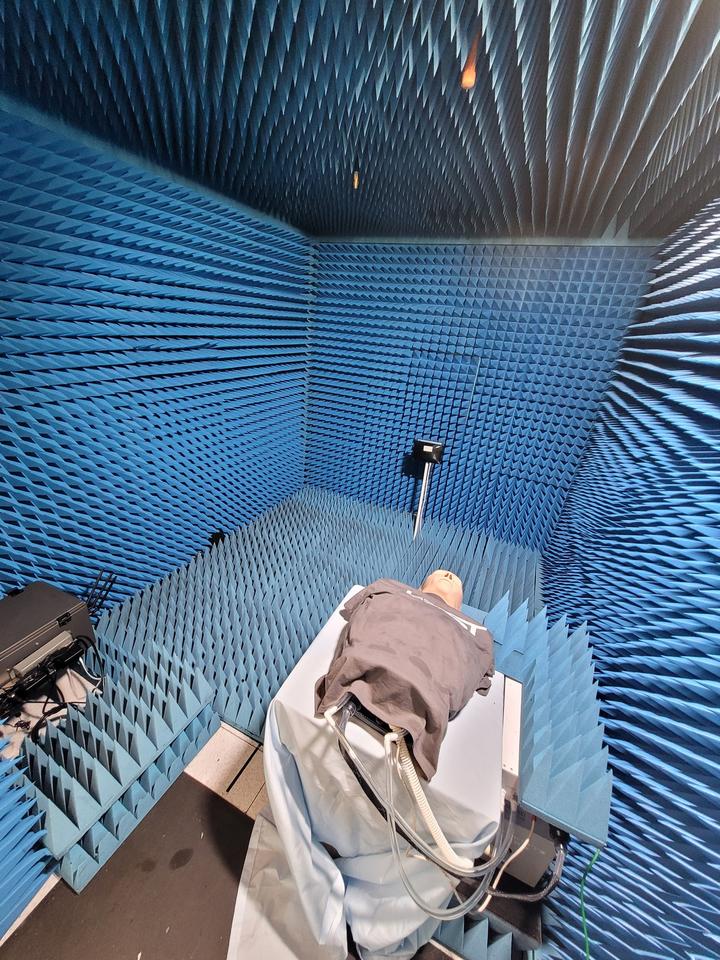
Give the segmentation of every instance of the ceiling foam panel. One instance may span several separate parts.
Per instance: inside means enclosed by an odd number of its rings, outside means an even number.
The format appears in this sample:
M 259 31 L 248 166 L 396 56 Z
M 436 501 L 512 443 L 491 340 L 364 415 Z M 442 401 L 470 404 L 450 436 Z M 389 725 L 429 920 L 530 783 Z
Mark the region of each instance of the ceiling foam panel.
M 665 236 L 714 195 L 720 167 L 716 141 L 720 119 L 720 5 L 715 1 L 588 0 L 371 2 L 364 0 L 202 0 L 189 4 L 152 0 L 142 4 L 76 0 L 5 0 L 0 6 L 0 90 L 89 133 L 299 227 L 312 235 L 463 237 L 498 236 Z M 460 72 L 477 37 L 476 86 L 462 90 Z M 359 172 L 359 190 L 351 189 L 354 169 Z

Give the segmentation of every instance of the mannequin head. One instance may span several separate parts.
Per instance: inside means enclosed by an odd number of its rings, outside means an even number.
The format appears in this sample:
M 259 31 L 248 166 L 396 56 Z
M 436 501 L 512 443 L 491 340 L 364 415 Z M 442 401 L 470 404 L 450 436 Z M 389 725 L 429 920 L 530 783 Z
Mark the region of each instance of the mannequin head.
M 421 591 L 438 596 L 450 606 L 459 610 L 462 604 L 463 594 L 463 588 L 462 581 L 454 573 L 444 570 L 435 570 L 426 577 L 421 586 Z

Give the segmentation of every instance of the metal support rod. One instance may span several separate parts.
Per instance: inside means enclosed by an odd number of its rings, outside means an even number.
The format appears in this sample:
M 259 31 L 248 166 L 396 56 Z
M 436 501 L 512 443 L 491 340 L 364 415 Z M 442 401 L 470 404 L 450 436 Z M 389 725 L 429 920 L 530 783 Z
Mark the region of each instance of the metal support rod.
M 427 500 L 430 477 L 434 463 L 429 462 L 425 462 L 424 467 L 420 495 L 415 520 L 413 536 L 415 540 L 422 526 L 423 515 Z

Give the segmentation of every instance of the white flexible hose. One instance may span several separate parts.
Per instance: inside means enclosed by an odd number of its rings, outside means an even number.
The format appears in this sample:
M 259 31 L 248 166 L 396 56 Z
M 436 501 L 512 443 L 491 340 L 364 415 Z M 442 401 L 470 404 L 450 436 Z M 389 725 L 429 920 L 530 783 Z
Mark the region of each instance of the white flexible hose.
M 398 735 L 397 742 L 398 761 L 400 770 L 411 792 L 419 813 L 428 829 L 440 853 L 450 865 L 464 869 L 469 869 L 473 867 L 473 861 L 468 858 L 460 856 L 452 849 L 430 806 L 418 776 L 405 739 L 407 732 L 394 726 L 390 728 Z
M 381 791 L 375 783 L 371 774 L 335 719 L 335 714 L 341 710 L 341 705 L 335 705 L 325 712 L 324 717 L 360 774 L 366 786 L 385 812 L 388 818 L 392 815 L 393 823 L 400 827 L 411 840 L 413 846 L 429 860 L 441 869 L 447 871 L 452 870 L 455 876 L 460 875 L 472 880 L 491 876 L 506 854 L 514 824 L 514 817 L 511 813 L 509 822 L 502 831 L 499 824 L 495 834 L 495 851 L 487 862 L 469 868 L 452 867 L 444 862 L 437 852 L 436 848 L 429 844 L 392 808 L 394 804 L 388 803 L 387 782 L 385 791 Z M 397 734 L 393 733 L 387 735 L 394 743 L 397 739 Z M 499 841 L 502 833 L 503 839 Z
M 472 861 L 458 856 L 451 848 L 433 814 L 418 778 L 404 738 L 405 731 L 394 728 L 384 738 L 386 780 L 384 796 L 378 792 L 368 771 L 334 719 L 341 705 L 336 705 L 325 712 L 324 717 L 364 778 L 367 786 L 385 810 L 389 837 L 394 861 L 404 887 L 415 904 L 429 916 L 439 920 L 456 919 L 476 909 L 481 902 L 483 909 L 489 900 L 488 890 L 496 868 L 506 857 L 513 836 L 514 818 L 513 814 L 503 830 L 496 833 L 496 846 L 487 862 L 477 867 Z M 395 811 L 393 792 L 393 768 L 392 743 L 397 743 L 396 762 L 438 849 L 448 861 L 448 868 L 480 879 L 477 887 L 467 899 L 453 907 L 437 907 L 426 902 L 414 888 L 405 870 L 397 832 L 401 821 L 403 830 L 413 837 L 413 845 L 425 851 L 425 856 L 443 870 L 442 861 L 435 852 Z M 513 856 L 518 856 L 529 843 L 529 839 Z M 450 889 L 458 882 L 456 875 Z
M 399 846 L 395 817 L 393 794 L 393 779 L 392 742 L 397 741 L 398 735 L 391 731 L 384 738 L 386 767 L 387 823 L 393 858 L 403 884 L 410 897 L 421 910 L 429 916 L 441 921 L 457 919 L 472 911 L 486 894 L 491 878 L 491 873 L 485 875 L 474 892 L 464 901 L 453 907 L 437 907 L 426 902 L 413 886 L 404 868 L 402 855 Z M 501 856 L 505 856 L 510 840 L 510 835 L 504 839 Z

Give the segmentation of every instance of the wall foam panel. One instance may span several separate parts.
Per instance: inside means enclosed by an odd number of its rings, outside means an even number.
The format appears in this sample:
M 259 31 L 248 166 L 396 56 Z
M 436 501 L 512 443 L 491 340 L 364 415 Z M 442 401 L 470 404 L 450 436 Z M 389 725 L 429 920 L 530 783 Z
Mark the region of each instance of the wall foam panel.
M 713 202 L 662 246 L 647 295 L 625 339 L 615 377 L 543 562 L 544 591 L 554 614 L 566 613 L 573 622 L 588 621 L 593 633 L 605 723 L 615 781 L 609 848 L 595 866 L 588 887 L 592 956 L 600 960 L 716 958 L 720 952 L 720 840 L 718 788 L 720 737 L 718 702 L 720 651 L 720 412 L 720 202 Z M 550 917 L 558 957 L 580 957 L 573 886 L 580 864 L 572 863 L 568 883 L 560 890 Z
M 0 89 L 93 134 L 320 236 L 598 236 L 628 230 L 633 237 L 663 237 L 715 194 L 719 155 L 713 144 L 720 127 L 720 6 L 716 0 L 586 0 L 276 0 L 204 0 L 200 2 L 89 0 L 8 0 L 0 5 Z M 475 38 L 479 37 L 475 88 L 461 90 L 459 74 Z M 360 170 L 359 190 L 350 188 L 354 165 Z
M 24 789 L 22 773 L 15 760 L 0 758 L 0 937 L 8 929 L 46 880 L 50 869 L 50 859 L 42 842 L 41 815 L 33 799 L 28 797 Z M 5 747 L 6 741 L 0 740 L 0 747 Z
M 417 541 L 413 541 L 411 516 L 308 487 L 186 565 L 103 615 L 97 629 L 100 636 L 121 647 L 142 655 L 148 644 L 159 643 L 178 657 L 189 657 L 199 664 L 216 691 L 214 706 L 224 719 L 258 737 L 270 699 L 350 587 L 386 576 L 417 584 L 436 567 L 452 567 L 464 581 L 467 601 L 480 609 L 491 609 L 507 592 L 512 609 L 526 601 L 532 613 L 540 609 L 538 553 L 508 545 L 481 534 L 429 520 Z
M 620 340 L 641 293 L 651 252 L 649 248 L 606 246 L 323 244 L 315 246 L 307 421 L 306 480 L 310 484 L 403 510 L 411 509 L 418 495 L 416 479 L 403 471 L 403 458 L 417 435 L 447 441 L 445 462 L 433 472 L 428 515 L 535 549 L 542 548 L 560 512 L 619 350 Z
M 0 464 L 0 504 L 8 547 L 0 554 L 0 587 L 4 590 L 39 577 L 78 593 L 102 567 L 119 574 L 118 596 L 128 595 L 189 558 L 218 528 L 235 529 L 301 487 L 309 259 L 309 246 L 301 236 L 6 113 L 0 113 L 0 329 L 2 333 L 0 435 L 4 454 Z

